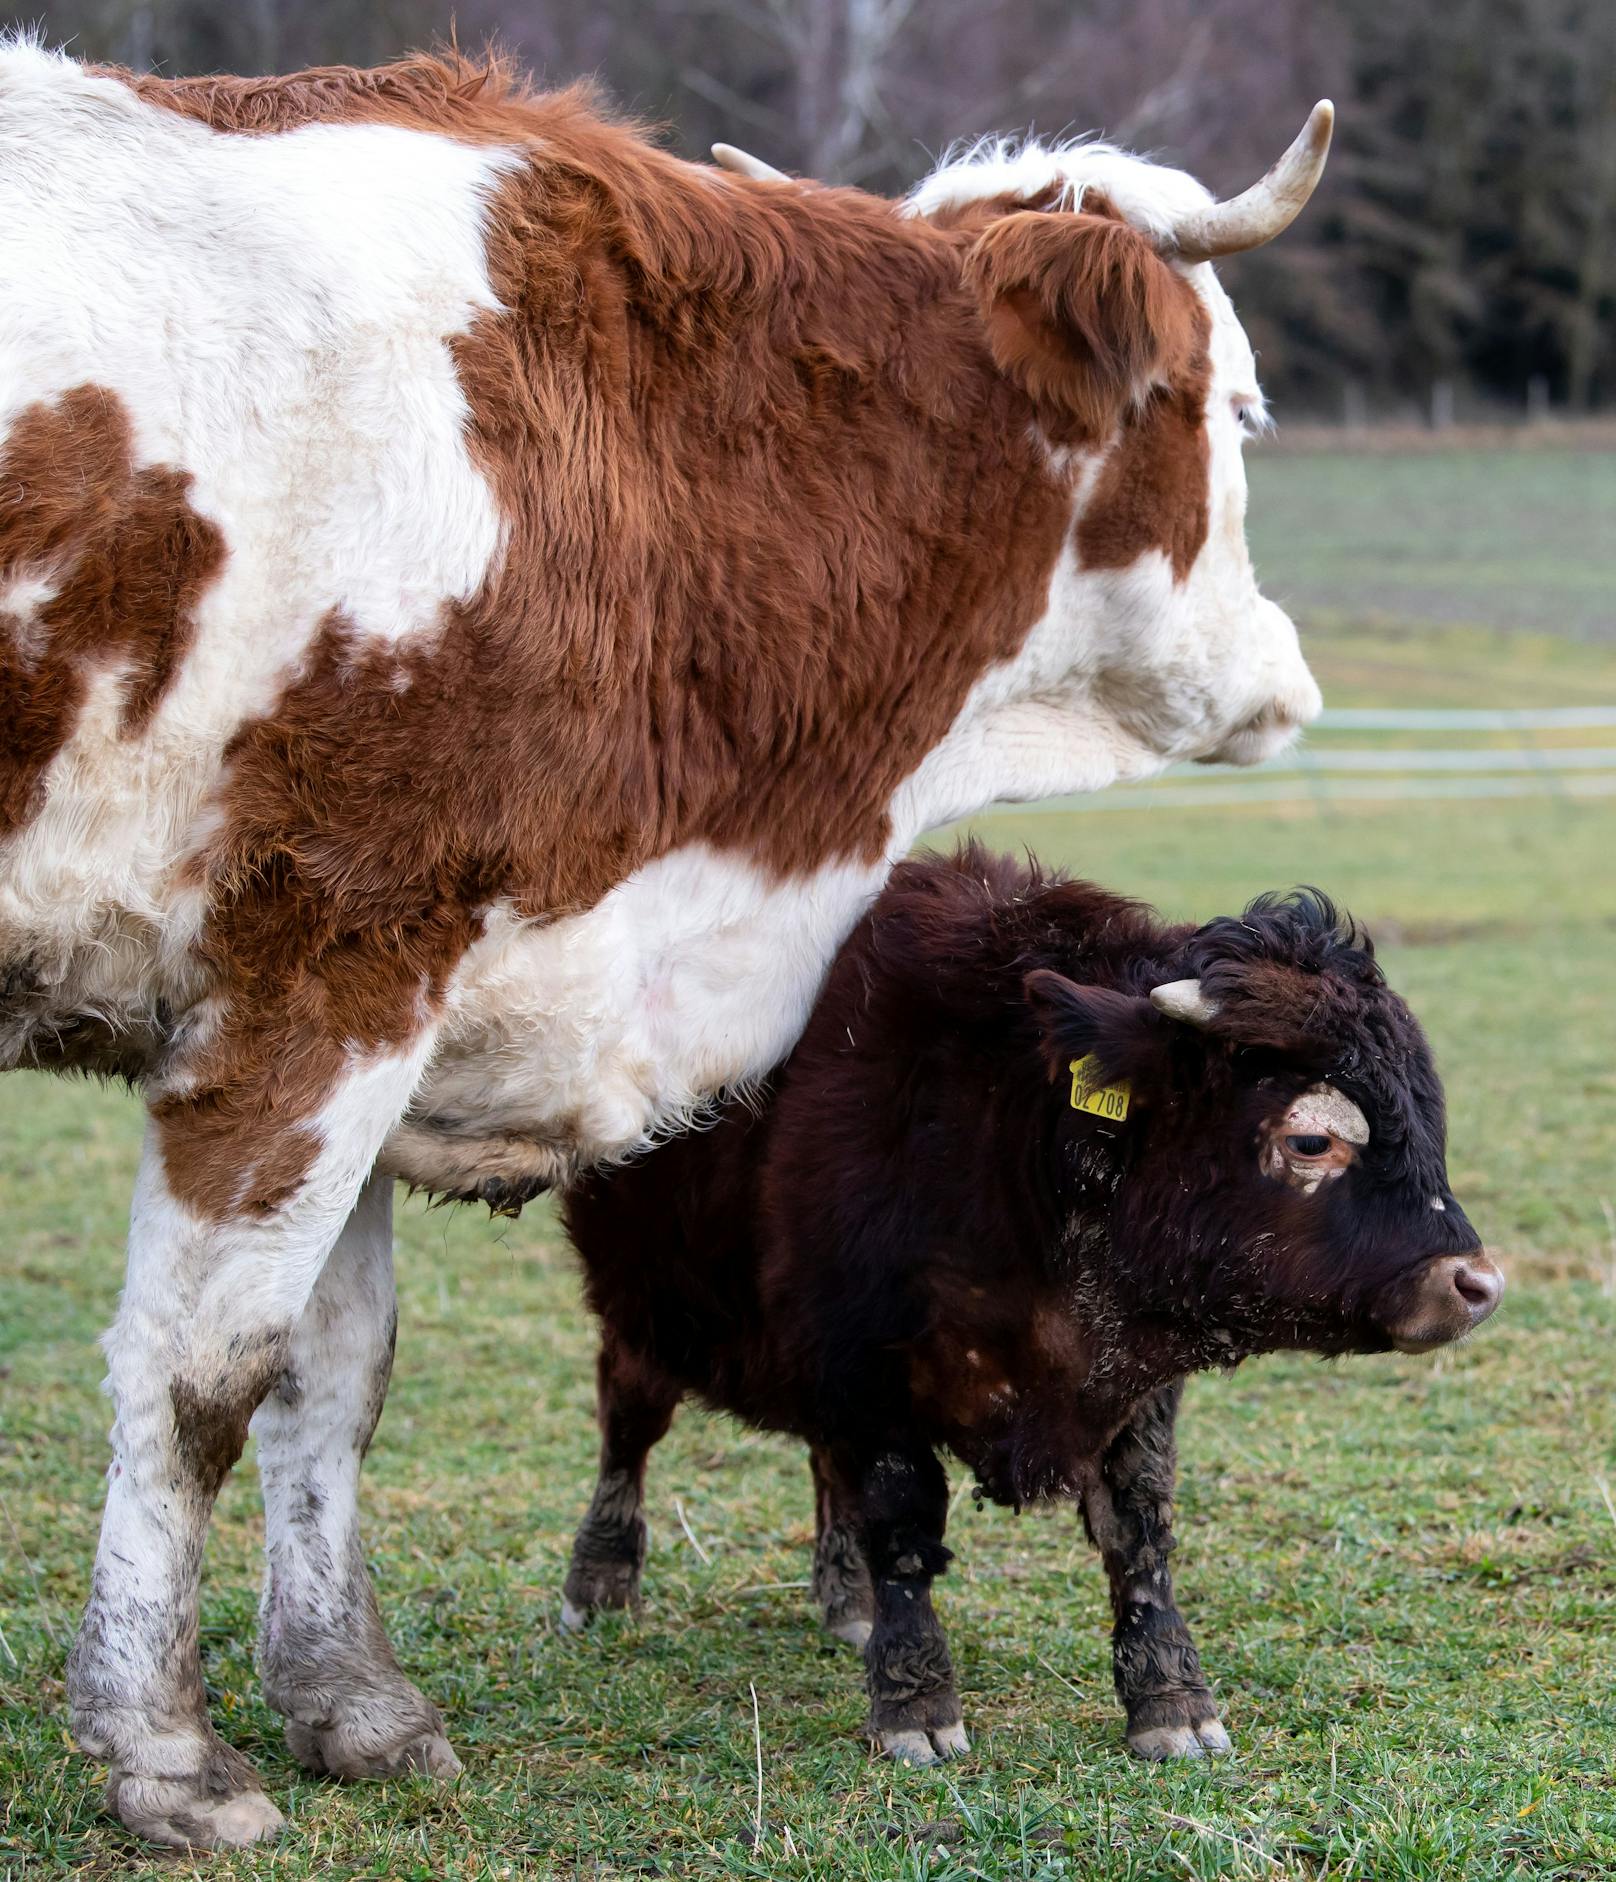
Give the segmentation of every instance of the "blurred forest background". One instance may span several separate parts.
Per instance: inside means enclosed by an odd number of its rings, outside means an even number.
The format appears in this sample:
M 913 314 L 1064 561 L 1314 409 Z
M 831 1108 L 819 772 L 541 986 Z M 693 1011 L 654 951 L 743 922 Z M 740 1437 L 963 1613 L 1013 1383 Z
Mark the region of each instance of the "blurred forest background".
M 1316 204 L 1285 242 L 1241 260 L 1237 292 L 1271 392 L 1293 417 L 1454 419 L 1579 413 L 1616 408 L 1616 3 L 1606 0 L 1166 0 L 38 0 L 25 12 L 0 5 L 0 19 L 34 25 L 81 56 L 173 73 L 278 71 L 327 62 L 375 63 L 454 33 L 468 49 L 493 36 L 548 84 L 594 74 L 617 104 L 654 123 L 690 155 L 725 137 L 790 170 L 892 193 L 908 187 L 950 141 L 988 131 L 1097 132 L 1191 169 L 1223 193 L 1246 185 L 1275 157 L 1317 96 L 1333 95 L 1341 111 L 1336 152 Z

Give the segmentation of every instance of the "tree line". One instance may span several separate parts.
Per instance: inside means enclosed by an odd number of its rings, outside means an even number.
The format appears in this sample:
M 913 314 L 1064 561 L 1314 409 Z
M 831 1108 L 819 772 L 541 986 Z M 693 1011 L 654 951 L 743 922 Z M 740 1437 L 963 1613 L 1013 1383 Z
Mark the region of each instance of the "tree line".
M 305 64 L 377 62 L 455 31 L 463 47 L 493 37 L 547 83 L 595 74 L 616 104 L 656 124 L 674 147 L 699 156 L 716 137 L 749 146 L 781 168 L 891 193 L 907 188 L 951 141 L 992 131 L 1097 132 L 1193 170 L 1221 193 L 1245 186 L 1278 152 L 1318 95 L 1336 98 L 1339 140 L 1324 184 L 1303 222 L 1277 245 L 1227 264 L 1272 396 L 1293 411 L 1395 410 L 1456 386 L 1475 400 L 1589 410 L 1616 403 L 1616 13 L 1612 0 L 1448 0 L 1391 8 L 1382 0 L 37 0 L 12 18 L 87 57 L 169 72 L 289 70 Z

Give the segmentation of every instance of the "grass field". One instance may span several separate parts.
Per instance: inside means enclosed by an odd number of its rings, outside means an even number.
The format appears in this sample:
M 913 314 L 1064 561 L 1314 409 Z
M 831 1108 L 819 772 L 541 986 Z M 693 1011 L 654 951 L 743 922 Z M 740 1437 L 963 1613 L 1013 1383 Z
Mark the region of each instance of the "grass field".
M 1616 1873 L 1616 1172 L 1612 1168 L 1616 807 L 1542 797 L 1498 803 L 990 817 L 979 828 L 1188 914 L 1229 910 L 1259 888 L 1318 880 L 1382 932 L 1389 969 L 1426 1018 L 1450 1084 L 1453 1185 L 1512 1273 L 1501 1316 L 1470 1346 L 1429 1360 L 1265 1361 L 1191 1385 L 1184 1421 L 1180 1595 L 1225 1704 L 1238 1755 L 1213 1765 L 1147 1768 L 1128 1759 L 1110 1686 L 1104 1582 L 1068 1511 L 979 1512 L 962 1496 L 949 1535 L 960 1557 L 940 1590 L 977 1750 L 943 1774 L 901 1772 L 869 1758 L 855 1661 L 816 1633 L 805 1601 L 811 1521 L 806 1466 L 792 1445 L 686 1412 L 653 1463 L 647 1610 L 568 1641 L 553 1626 L 567 1548 L 592 1480 L 590 1341 L 566 1255 L 543 1208 L 513 1224 L 405 1205 L 400 1222 L 401 1340 L 393 1393 L 367 1472 L 370 1543 L 380 1596 L 404 1664 L 444 1707 L 467 1770 L 457 1786 L 316 1784 L 291 1765 L 249 1666 L 261 1527 L 250 1455 L 222 1496 L 204 1591 L 204 1659 L 217 1723 L 264 1771 L 294 1830 L 275 1851 L 207 1862 L 146 1856 L 97 1812 L 93 1769 L 67 1742 L 60 1669 L 92 1553 L 107 1420 L 93 1340 L 112 1312 L 138 1115 L 122 1095 L 13 1076 L 0 1087 L 0 1876 L 354 1877 L 1161 1878 L 1604 1878 Z M 1332 621 L 1311 649 L 1337 703 L 1554 704 L 1616 699 L 1616 651 L 1458 630 L 1369 630 Z M 763 1758 L 762 1834 L 754 1849 L 757 1746 Z
M 1616 512 L 1616 452 L 1461 450 L 1398 457 L 1339 448 L 1305 455 L 1253 452 L 1250 536 L 1254 556 L 1276 598 L 1308 614 L 1349 612 L 1383 621 L 1479 624 L 1609 641 L 1616 640 L 1616 592 L 1609 541 Z

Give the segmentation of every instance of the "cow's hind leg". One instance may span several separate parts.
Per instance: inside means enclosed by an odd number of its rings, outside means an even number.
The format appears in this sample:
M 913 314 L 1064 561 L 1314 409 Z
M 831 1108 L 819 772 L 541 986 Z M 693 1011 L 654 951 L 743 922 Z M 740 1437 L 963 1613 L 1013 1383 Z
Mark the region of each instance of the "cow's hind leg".
M 813 1598 L 820 1609 L 824 1627 L 834 1636 L 862 1650 L 871 1636 L 875 1612 L 874 1586 L 861 1541 L 857 1485 L 848 1482 L 828 1448 L 814 1445 L 810 1453 L 816 1508 L 816 1540 L 812 1578 Z
M 871 1728 L 886 1753 L 901 1762 L 925 1766 L 969 1750 L 947 1642 L 931 1602 L 931 1583 L 951 1558 L 942 1540 L 947 1516 L 947 1479 L 931 1448 L 918 1444 L 885 1450 L 868 1458 L 858 1475 L 865 1553 L 875 1585 L 874 1623 L 865 1651 L 867 1686 L 871 1704 Z
M 288 1747 L 308 1770 L 345 1777 L 385 1776 L 409 1769 L 449 1778 L 460 1770 L 437 1710 L 401 1672 L 384 1629 L 368 1575 L 359 1529 L 357 1498 L 361 1465 L 380 1415 L 390 1375 L 396 1315 L 392 1263 L 392 1179 L 373 1175 L 344 1227 L 290 1340 L 284 1368 L 253 1419 L 266 1516 L 267 1572 L 261 1610 L 259 1666 L 266 1699 L 285 1718 Z
M 1176 1468 L 1175 1422 L 1183 1384 L 1176 1381 L 1145 1400 L 1105 1454 L 1099 1483 L 1084 1494 L 1084 1514 L 1090 1535 L 1102 1552 L 1109 1582 L 1114 1617 L 1113 1662 L 1116 1691 L 1126 1711 L 1128 1747 L 1138 1756 L 1152 1760 L 1229 1751 L 1231 1745 L 1187 1627 L 1175 1604 L 1170 1568 Z
M 596 1611 L 637 1607 L 648 1533 L 642 1512 L 646 1460 L 651 1449 L 666 1434 L 681 1395 L 679 1386 L 646 1357 L 625 1348 L 608 1331 L 603 1341 L 597 1365 L 597 1411 L 601 1440 L 597 1483 L 589 1508 L 578 1528 L 563 1592 L 561 1627 L 570 1633 L 581 1630 Z

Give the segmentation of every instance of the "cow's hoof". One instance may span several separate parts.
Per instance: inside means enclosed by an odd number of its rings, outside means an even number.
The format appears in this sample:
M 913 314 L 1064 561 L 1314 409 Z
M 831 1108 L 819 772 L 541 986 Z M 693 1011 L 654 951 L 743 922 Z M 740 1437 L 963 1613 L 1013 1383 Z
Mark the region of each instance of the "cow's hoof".
M 967 1754 L 971 1744 L 961 1721 L 948 1725 L 927 1729 L 911 1728 L 879 1731 L 878 1735 L 883 1753 L 899 1763 L 922 1767 Z
M 348 1716 L 327 1717 L 311 1723 L 288 1717 L 285 1726 L 288 1748 L 297 1761 L 313 1774 L 343 1778 L 392 1777 L 411 1772 L 447 1781 L 459 1776 L 462 1766 L 445 1735 L 440 1714 L 413 1686 L 404 1699 L 390 1694 L 386 1702 L 357 1706 Z
M 1219 1718 L 1211 1717 L 1189 1724 L 1160 1725 L 1129 1732 L 1127 1741 L 1130 1750 L 1136 1757 L 1153 1762 L 1231 1753 L 1233 1744 Z
M 252 1771 L 245 1759 L 231 1759 L 227 1774 L 210 1769 L 191 1779 L 140 1777 L 113 1766 L 107 1785 L 107 1805 L 129 1830 L 147 1842 L 178 1848 L 207 1850 L 246 1847 L 278 1837 L 286 1826 L 283 1815 L 255 1783 L 242 1783 L 243 1774 Z M 238 1787 L 221 1791 L 221 1782 Z
M 861 1617 L 847 1617 L 833 1621 L 825 1621 L 826 1631 L 835 1638 L 861 1651 L 867 1644 L 873 1632 L 873 1620 Z

